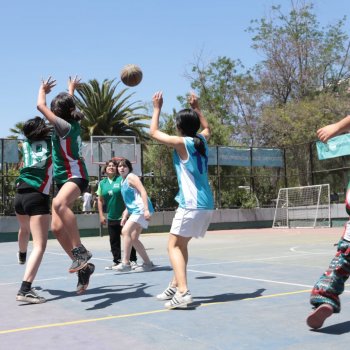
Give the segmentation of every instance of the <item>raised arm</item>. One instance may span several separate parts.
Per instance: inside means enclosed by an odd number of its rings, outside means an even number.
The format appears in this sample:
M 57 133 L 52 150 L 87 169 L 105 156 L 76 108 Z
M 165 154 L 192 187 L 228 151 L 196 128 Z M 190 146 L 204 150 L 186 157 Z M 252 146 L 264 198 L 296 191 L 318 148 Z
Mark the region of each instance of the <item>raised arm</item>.
M 53 80 L 51 76 L 46 80 L 42 80 L 39 90 L 37 104 L 37 108 L 45 117 L 53 126 L 54 126 L 56 117 L 54 113 L 47 107 L 46 102 L 46 96 L 56 84 L 56 80 Z
M 189 96 L 188 101 L 192 109 L 196 112 L 199 117 L 202 130 L 200 134 L 202 134 L 206 139 L 207 140 L 209 139 L 211 135 L 211 131 L 208 123 L 206 119 L 203 115 L 200 108 L 199 103 L 198 97 L 193 93 L 195 92 L 191 92 Z
M 159 119 L 161 110 L 163 103 L 163 98 L 162 93 L 163 92 L 159 91 L 154 94 L 152 99 L 153 105 L 153 112 L 152 119 L 150 127 L 150 136 L 154 139 L 162 143 L 177 149 L 184 147 L 184 144 L 182 138 L 178 136 L 173 136 L 159 130 Z
M 326 142 L 331 138 L 340 134 L 345 133 L 350 131 L 350 115 L 349 115 L 344 118 L 338 122 L 333 124 L 330 124 L 318 130 L 317 133 L 318 138 L 323 142 Z
M 79 86 L 81 82 L 81 78 L 80 78 L 76 75 L 73 79 L 70 75 L 68 81 L 68 93 L 72 96 L 74 96 L 74 92 L 78 86 Z

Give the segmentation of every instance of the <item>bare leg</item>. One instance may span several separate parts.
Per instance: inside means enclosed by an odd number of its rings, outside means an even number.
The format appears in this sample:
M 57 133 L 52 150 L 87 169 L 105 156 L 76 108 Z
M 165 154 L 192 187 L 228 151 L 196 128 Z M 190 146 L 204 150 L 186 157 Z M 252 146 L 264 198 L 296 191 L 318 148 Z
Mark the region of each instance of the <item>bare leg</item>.
M 188 243 L 191 239 L 191 237 L 184 237 L 176 235 L 170 234 L 168 244 L 168 249 L 170 261 L 174 271 L 174 275 L 171 284 L 173 286 L 177 286 L 177 288 L 180 293 L 184 293 L 188 290 L 187 281 L 187 274 L 188 252 Z
M 30 217 L 26 215 L 22 215 L 16 214 L 17 219 L 20 225 L 18 233 L 18 239 L 19 251 L 23 253 L 27 252 L 28 243 L 30 238 Z
M 56 212 L 54 208 L 52 208 L 52 220 L 51 229 L 55 237 L 69 257 L 73 260 L 73 256 L 71 250 L 72 252 L 73 247 L 72 243 L 67 231 L 65 229 L 62 221 Z
M 134 247 L 137 252 L 143 260 L 145 264 L 150 264 L 151 262 L 145 249 L 142 243 L 139 239 L 139 236 L 142 231 L 142 227 L 138 224 L 134 222 L 127 221 L 122 230 L 122 232 L 124 243 L 124 254 L 123 263 L 129 263 L 130 259 L 130 255 L 132 246 Z
M 33 241 L 33 249 L 28 260 L 28 261 L 23 279 L 23 281 L 29 282 L 33 282 L 36 275 L 39 267 L 42 260 L 43 255 L 45 251 L 48 237 L 48 233 L 50 217 L 47 213 L 47 215 L 36 215 L 30 217 L 30 229 L 32 233 Z
M 71 209 L 71 207 L 80 194 L 80 189 L 76 184 L 71 182 L 66 182 L 61 188 L 57 195 L 53 200 L 52 208 L 54 212 L 52 226 L 55 227 L 60 227 L 61 224 L 55 222 L 59 219 L 61 221 L 73 248 L 77 247 L 81 245 L 80 236 L 75 215 Z M 62 238 L 63 247 L 66 251 L 67 244 Z M 55 228 L 56 233 L 58 232 Z

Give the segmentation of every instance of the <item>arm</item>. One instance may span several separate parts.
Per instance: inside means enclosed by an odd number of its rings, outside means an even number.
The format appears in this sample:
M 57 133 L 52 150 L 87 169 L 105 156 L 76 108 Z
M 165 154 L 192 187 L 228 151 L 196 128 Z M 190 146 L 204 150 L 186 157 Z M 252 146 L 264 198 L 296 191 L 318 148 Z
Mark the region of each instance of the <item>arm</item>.
M 330 124 L 322 128 L 321 128 L 317 131 L 317 135 L 321 142 L 326 142 L 331 138 L 340 134 L 350 131 L 350 115 L 349 115 L 344 118 L 338 122 L 333 124 Z
M 69 76 L 68 83 L 68 92 L 72 97 L 74 94 L 74 92 L 76 88 L 80 85 L 81 79 L 76 75 L 74 78 L 70 77 Z
M 207 141 L 209 139 L 211 135 L 211 131 L 208 123 L 206 119 L 203 115 L 200 108 L 199 103 L 198 97 L 192 92 L 191 91 L 188 101 L 192 109 L 196 112 L 199 117 L 200 123 L 202 128 L 201 135 L 203 135 Z
M 162 106 L 163 102 L 162 92 L 156 92 L 153 97 L 152 102 L 153 100 L 153 108 L 154 106 L 153 112 L 152 119 L 150 127 L 150 136 L 161 143 L 165 144 L 174 148 L 178 151 L 185 150 L 185 148 L 182 137 L 176 136 L 172 136 L 165 133 L 159 130 L 159 119 Z
M 127 220 L 129 213 L 128 215 L 128 211 L 126 208 L 123 212 L 122 217 L 120 224 L 122 226 L 124 226 Z
M 142 183 L 139 178 L 135 174 L 131 174 L 131 177 L 129 174 L 128 179 L 129 185 L 139 191 L 141 196 L 144 207 L 144 216 L 146 220 L 149 220 L 151 216 L 149 211 L 148 204 L 148 198 L 147 193 Z
M 103 210 L 103 202 L 104 204 L 102 196 L 99 195 L 97 199 L 97 203 L 99 215 L 100 221 L 101 224 L 104 225 L 108 222 L 107 221 L 104 215 Z
M 55 123 L 56 117 L 54 113 L 47 107 L 46 102 L 46 96 L 56 84 L 56 80 L 51 80 L 51 75 L 46 81 L 42 80 L 41 87 L 40 85 L 38 96 L 37 104 L 37 108 L 45 117 L 53 126 Z

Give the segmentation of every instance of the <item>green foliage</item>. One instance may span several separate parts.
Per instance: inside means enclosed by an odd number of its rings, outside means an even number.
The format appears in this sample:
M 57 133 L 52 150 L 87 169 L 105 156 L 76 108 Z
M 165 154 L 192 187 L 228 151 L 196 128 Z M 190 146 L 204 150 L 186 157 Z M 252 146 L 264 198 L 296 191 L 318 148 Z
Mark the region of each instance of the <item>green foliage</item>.
M 143 129 L 150 126 L 143 122 L 150 119 L 150 117 L 140 112 L 146 109 L 136 102 L 131 101 L 132 94 L 128 94 L 128 89 L 126 88 L 117 91 L 120 82 L 115 83 L 114 80 L 104 80 L 101 84 L 95 79 L 81 85 L 77 91 L 79 97 L 76 98 L 78 108 L 82 111 L 85 116 L 81 123 L 83 131 L 82 136 L 82 140 L 89 140 L 91 135 L 113 135 L 117 136 L 124 135 L 134 135 L 141 141 L 148 138 Z

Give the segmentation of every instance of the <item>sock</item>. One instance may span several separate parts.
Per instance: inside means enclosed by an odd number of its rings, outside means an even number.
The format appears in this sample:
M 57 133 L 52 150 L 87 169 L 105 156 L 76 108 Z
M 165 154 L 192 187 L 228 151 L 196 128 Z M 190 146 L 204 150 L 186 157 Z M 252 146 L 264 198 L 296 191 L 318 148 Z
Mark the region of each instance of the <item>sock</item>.
M 31 289 L 32 282 L 31 284 L 31 282 L 23 281 L 22 280 L 22 284 L 20 290 L 23 292 L 29 292 Z

